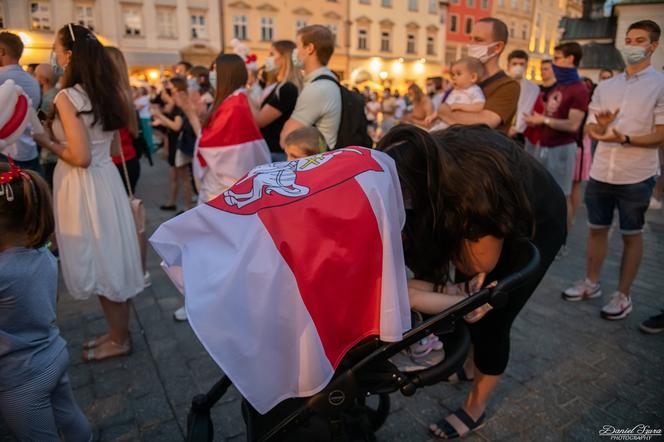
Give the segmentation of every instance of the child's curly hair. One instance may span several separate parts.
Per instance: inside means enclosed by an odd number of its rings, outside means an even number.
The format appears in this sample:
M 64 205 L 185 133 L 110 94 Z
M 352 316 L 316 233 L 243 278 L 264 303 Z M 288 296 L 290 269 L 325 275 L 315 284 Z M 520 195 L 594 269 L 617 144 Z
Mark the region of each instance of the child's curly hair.
M 55 224 L 51 199 L 51 195 L 48 185 L 43 178 L 35 172 L 28 170 L 22 170 L 8 183 L 0 184 L 1 193 L 0 198 L 0 236 L 4 236 L 8 233 L 17 234 L 24 233 L 26 238 L 25 248 L 38 248 L 46 244 L 54 230 Z M 5 163 L 0 163 L 0 174 L 4 174 L 16 169 Z

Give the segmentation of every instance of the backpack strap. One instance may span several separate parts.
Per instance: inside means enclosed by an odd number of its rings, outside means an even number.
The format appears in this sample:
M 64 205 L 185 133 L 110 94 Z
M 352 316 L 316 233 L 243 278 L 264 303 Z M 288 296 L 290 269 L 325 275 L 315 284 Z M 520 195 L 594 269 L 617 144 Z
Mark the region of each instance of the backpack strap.
M 320 80 L 327 80 L 331 81 L 335 83 L 339 86 L 342 86 L 336 78 L 332 76 L 327 74 L 322 74 L 324 75 L 321 75 L 312 80 L 312 82 L 314 82 Z

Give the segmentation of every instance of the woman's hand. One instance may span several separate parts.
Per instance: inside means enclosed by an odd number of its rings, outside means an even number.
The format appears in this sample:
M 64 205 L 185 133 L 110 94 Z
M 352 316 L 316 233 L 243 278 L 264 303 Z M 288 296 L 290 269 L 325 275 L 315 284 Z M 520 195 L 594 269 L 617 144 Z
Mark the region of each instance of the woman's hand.
M 486 313 L 487 313 L 494 308 L 490 304 L 486 303 L 469 313 L 464 316 L 464 319 L 469 323 L 474 323 L 478 321 L 483 318 Z

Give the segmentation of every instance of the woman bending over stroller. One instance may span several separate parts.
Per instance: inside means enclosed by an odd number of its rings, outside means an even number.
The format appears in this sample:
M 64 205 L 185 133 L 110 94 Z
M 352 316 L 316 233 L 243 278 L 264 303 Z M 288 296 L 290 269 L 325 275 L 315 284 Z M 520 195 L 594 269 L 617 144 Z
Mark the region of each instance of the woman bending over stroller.
M 488 304 L 467 315 L 473 348 L 463 369 L 455 375 L 460 381 L 472 381 L 474 385 L 463 403 L 454 413 L 429 426 L 432 433 L 439 438 L 452 439 L 465 436 L 483 426 L 487 402 L 506 368 L 509 357 L 511 325 L 543 277 L 565 238 L 566 205 L 564 195 L 549 173 L 508 138 L 486 126 L 457 126 L 430 134 L 414 126 L 397 126 L 386 135 L 377 146 L 395 160 L 403 192 L 407 216 L 403 235 L 406 264 L 416 275 L 408 284 L 412 309 L 431 314 L 437 313 L 459 301 L 458 294 L 450 293 L 451 283 L 472 280 L 467 292 L 504 277 L 511 261 L 517 258 L 512 251 L 515 239 L 529 237 L 539 250 L 541 257 L 540 269 L 525 286 L 510 294 L 505 306 L 492 310 Z M 452 265 L 454 269 L 453 281 L 451 275 Z

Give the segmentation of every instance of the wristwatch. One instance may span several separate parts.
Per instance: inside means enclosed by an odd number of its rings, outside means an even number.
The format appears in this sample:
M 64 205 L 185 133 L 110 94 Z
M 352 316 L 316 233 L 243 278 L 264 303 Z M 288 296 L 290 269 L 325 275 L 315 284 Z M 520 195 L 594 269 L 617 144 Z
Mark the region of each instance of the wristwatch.
M 551 120 L 549 117 L 545 117 L 544 120 L 544 124 L 548 126 Z
M 625 135 L 625 141 L 620 144 L 626 145 L 624 144 L 631 144 L 631 140 L 629 136 L 630 135 Z

